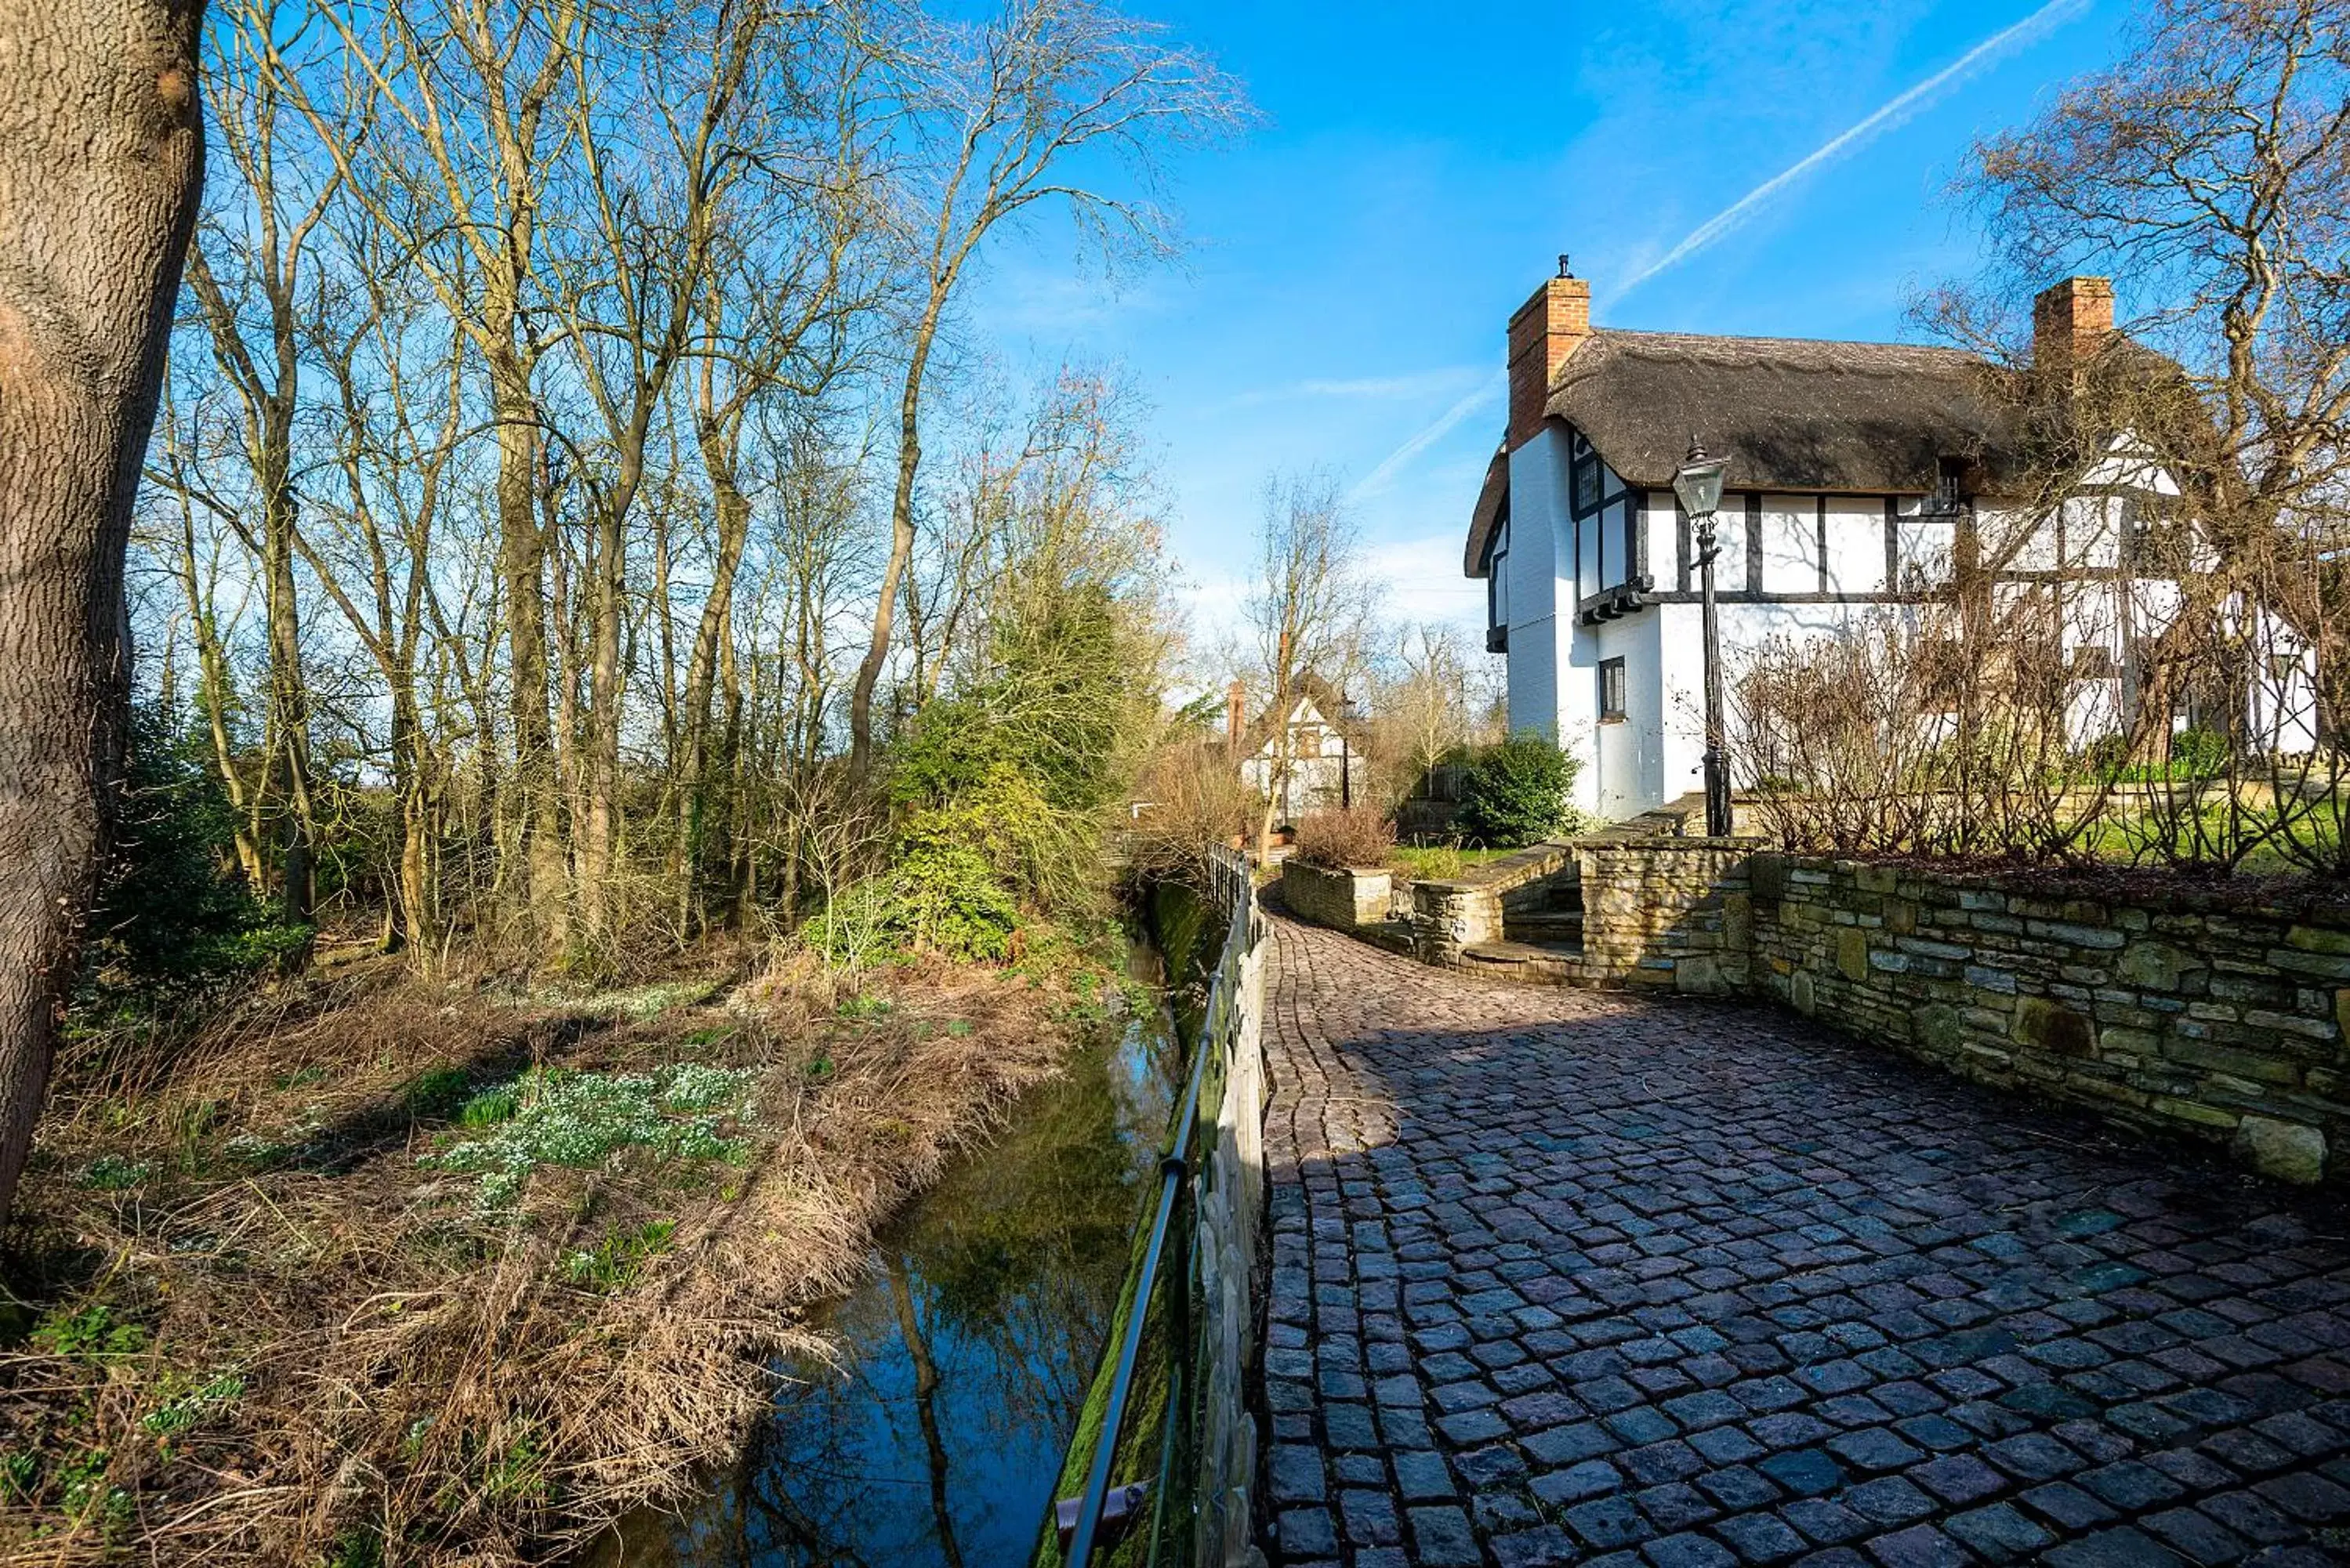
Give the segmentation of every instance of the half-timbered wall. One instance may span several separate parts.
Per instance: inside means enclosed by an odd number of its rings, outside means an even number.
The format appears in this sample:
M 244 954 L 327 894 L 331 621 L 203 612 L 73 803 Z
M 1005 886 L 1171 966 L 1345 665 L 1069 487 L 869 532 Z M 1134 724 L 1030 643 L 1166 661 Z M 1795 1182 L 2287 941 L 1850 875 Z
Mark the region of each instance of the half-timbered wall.
M 1670 490 L 1630 490 L 1578 431 L 1555 421 L 1510 452 L 1510 510 L 1491 547 L 1489 607 L 1507 655 L 1511 725 L 1549 735 L 1585 759 L 1575 800 L 1581 810 L 1619 818 L 1700 788 L 1702 749 L 1702 646 L 1696 531 Z M 1870 607 L 1923 606 L 1947 595 L 1962 528 L 1972 528 L 1981 561 L 2002 579 L 1997 596 L 2054 595 L 2068 655 L 2099 648 L 2108 658 L 2084 657 L 2075 704 L 2078 725 L 2085 733 L 2115 725 L 2135 700 L 2134 648 L 2177 615 L 2178 587 L 2168 575 L 2147 578 L 2139 499 L 2176 489 L 2120 442 L 2075 498 L 2034 528 L 2024 514 L 1985 505 L 1959 511 L 1925 495 L 1727 491 L 1716 518 L 1723 663 L 1731 670 L 1767 642 L 1836 636 Z M 1626 706 L 1621 718 L 1600 721 L 1602 665 L 1621 659 Z

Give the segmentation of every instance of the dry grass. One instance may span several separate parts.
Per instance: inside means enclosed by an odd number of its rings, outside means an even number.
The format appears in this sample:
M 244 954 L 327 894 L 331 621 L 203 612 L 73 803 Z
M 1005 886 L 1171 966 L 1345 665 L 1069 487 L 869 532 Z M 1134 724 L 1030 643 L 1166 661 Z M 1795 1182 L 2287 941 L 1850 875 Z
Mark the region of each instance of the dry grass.
M 797 1311 L 847 1286 L 862 1264 L 871 1228 L 1060 1058 L 1059 985 L 1014 973 L 931 969 L 869 979 L 862 997 L 825 970 L 798 965 L 735 987 L 717 977 L 602 999 L 532 999 L 360 976 L 256 1003 L 208 1029 L 172 1067 L 130 1081 L 87 1059 L 67 1075 L 21 1194 L 12 1249 L 39 1329 L 0 1355 L 0 1563 L 63 1565 L 114 1561 L 369 1565 L 537 1563 L 632 1506 L 689 1487 L 696 1466 L 725 1458 L 770 1394 L 773 1358 L 806 1344 Z M 664 1159 L 630 1148 L 589 1169 L 539 1166 L 512 1212 L 481 1210 L 478 1180 L 418 1162 L 466 1131 L 451 1127 L 457 1096 L 534 1068 L 642 1072 L 683 1061 L 755 1073 L 753 1108 L 722 1126 L 747 1145 L 738 1161 Z

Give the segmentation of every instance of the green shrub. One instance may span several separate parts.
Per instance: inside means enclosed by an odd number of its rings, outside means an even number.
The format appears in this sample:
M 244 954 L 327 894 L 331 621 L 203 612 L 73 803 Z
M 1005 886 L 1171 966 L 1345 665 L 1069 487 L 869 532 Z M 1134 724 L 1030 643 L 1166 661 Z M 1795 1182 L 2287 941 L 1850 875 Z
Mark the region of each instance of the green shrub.
M 1537 842 L 1560 828 L 1568 818 L 1566 797 L 1579 765 L 1551 741 L 1526 731 L 1485 750 L 1470 763 L 1462 781 L 1457 823 L 1469 842 L 1489 847 L 1513 848 Z
M 353 1524 L 343 1529 L 336 1538 L 327 1561 L 327 1568 L 383 1568 L 385 1554 L 383 1538 L 374 1528 L 362 1524 Z
M 147 1330 L 136 1323 L 118 1323 L 107 1304 L 94 1304 L 64 1315 L 50 1315 L 30 1335 L 33 1347 L 64 1358 L 104 1362 L 135 1356 L 145 1350 L 150 1340 Z
M 127 1190 L 137 1187 L 151 1174 L 151 1165 L 143 1161 L 133 1161 L 109 1155 L 96 1158 L 85 1168 L 80 1179 L 80 1186 L 98 1190 L 115 1191 Z
M 164 1436 L 179 1435 L 199 1427 L 214 1413 L 234 1404 L 246 1392 L 246 1380 L 238 1375 L 221 1375 L 199 1385 L 185 1374 L 173 1374 L 161 1380 L 157 1389 L 158 1404 L 141 1418 L 140 1425 L 149 1431 Z
M 2219 774 L 2226 769 L 2230 754 L 2230 743 L 2224 735 L 2205 729 L 2189 729 L 2172 735 L 2170 749 L 2170 773 L 2173 777 L 2207 777 Z
M 959 961 L 1000 963 L 1009 958 L 1021 914 L 1017 904 L 984 855 L 964 845 L 930 844 L 910 850 L 892 868 L 854 886 L 830 904 L 812 927 L 817 944 L 837 962 L 874 962 L 908 950 L 933 951 Z
M 443 1119 L 454 1114 L 467 1102 L 471 1085 L 466 1071 L 452 1065 L 426 1070 L 410 1080 L 400 1090 L 401 1106 L 416 1119 Z
M 311 925 L 286 921 L 272 905 L 255 897 L 234 870 L 236 815 L 193 738 L 176 734 L 156 709 L 134 711 L 112 859 L 91 918 L 77 1011 L 86 1018 L 137 1016 L 167 1010 L 261 969 L 284 965 L 307 951 L 315 934 Z
M 660 1220 L 607 1236 L 592 1249 L 573 1251 L 565 1259 L 564 1269 L 570 1282 L 602 1294 L 615 1294 L 634 1282 L 650 1258 L 669 1249 L 676 1229 L 674 1220 Z
M 459 1108 L 456 1119 L 459 1126 L 467 1128 L 487 1127 L 512 1119 L 519 1106 L 519 1089 L 515 1084 L 494 1086 L 474 1095 Z

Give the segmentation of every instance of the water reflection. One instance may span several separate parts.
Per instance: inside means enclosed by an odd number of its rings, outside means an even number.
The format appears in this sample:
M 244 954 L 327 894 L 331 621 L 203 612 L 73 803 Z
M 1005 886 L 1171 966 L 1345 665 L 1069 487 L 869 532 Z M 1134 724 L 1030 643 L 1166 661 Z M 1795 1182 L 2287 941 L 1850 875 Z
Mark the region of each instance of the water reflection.
M 844 1353 L 836 1368 L 799 1366 L 732 1474 L 679 1517 L 646 1513 L 632 1520 L 590 1559 L 597 1568 L 714 1568 L 721 1564 L 936 1564 L 948 1568 L 1025 1564 L 1118 1297 L 1143 1184 L 1154 1172 L 1180 1064 L 1170 1023 L 1156 1010 L 1133 1019 L 1119 1042 L 1083 1051 L 1064 1076 L 1024 1099 L 1010 1127 L 957 1167 L 879 1241 L 869 1282 L 822 1316 Z M 1151 954 L 1137 949 L 1138 979 L 1159 980 Z

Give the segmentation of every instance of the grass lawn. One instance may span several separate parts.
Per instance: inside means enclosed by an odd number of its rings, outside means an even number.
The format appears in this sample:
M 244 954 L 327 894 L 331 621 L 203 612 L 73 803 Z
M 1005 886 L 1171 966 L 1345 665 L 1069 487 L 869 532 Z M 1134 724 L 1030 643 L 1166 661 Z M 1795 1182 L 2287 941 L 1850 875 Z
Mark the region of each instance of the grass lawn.
M 2169 859 L 2189 860 L 2211 854 L 2233 835 L 2254 836 L 2267 826 L 2272 813 L 2254 812 L 2231 824 L 2224 806 L 2216 802 L 2199 808 L 2199 824 L 2183 814 L 2167 819 L 2141 812 L 2108 815 L 2091 828 L 2088 847 L 2098 859 L 2126 864 L 2159 865 Z M 2254 876 L 2284 876 L 2310 869 L 2288 857 L 2272 837 L 2250 848 L 2238 864 L 2240 873 Z M 2331 853 L 2336 845 L 2337 825 L 2332 810 L 2324 809 L 2293 823 L 2288 831 L 2292 839 L 2304 849 Z
M 1440 881 L 1457 877 L 1466 870 L 1513 852 L 1505 849 L 1467 848 L 1450 846 L 1398 846 L 1393 850 L 1393 865 L 1411 879 Z

